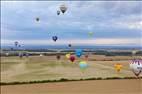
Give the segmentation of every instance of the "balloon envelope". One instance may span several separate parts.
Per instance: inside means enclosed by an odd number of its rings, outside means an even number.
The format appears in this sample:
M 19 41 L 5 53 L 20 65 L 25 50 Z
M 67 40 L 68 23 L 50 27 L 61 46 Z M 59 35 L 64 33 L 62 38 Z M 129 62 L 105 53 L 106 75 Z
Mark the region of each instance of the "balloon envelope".
M 60 15 L 60 11 L 58 9 L 57 14 L 58 15 Z
M 66 58 L 69 59 L 71 55 L 70 54 L 66 54 Z
M 6 54 L 5 52 L 6 56 L 10 56 L 9 55 L 8 51 Z
M 85 61 L 81 61 L 80 63 L 79 61 L 79 65 L 81 69 L 85 69 L 89 66 L 88 65 Z
M 58 55 L 56 57 L 59 61 L 61 57 L 62 56 Z
M 122 70 L 122 65 L 118 63 L 114 65 L 115 68 L 117 72 L 120 72 L 121 68 Z
M 142 71 L 142 60 L 133 60 L 130 64 L 130 68 L 136 76 L 139 76 Z
M 83 53 L 82 49 L 77 49 L 75 52 L 76 56 L 79 57 L 83 54 Z
M 18 42 L 16 40 L 15 45 L 16 46 L 18 46 Z
M 93 32 L 89 32 L 89 36 L 93 36 Z
M 20 59 L 21 58 L 23 57 L 23 53 L 20 52 L 19 55 Z
M 61 5 L 60 8 L 61 12 L 64 14 L 66 12 L 67 8 L 65 5 Z
M 73 45 L 70 44 L 67 46 L 71 47 Z
M 86 53 L 85 58 L 88 59 L 89 55 L 87 54 Z
M 57 36 L 53 36 L 52 39 L 56 42 L 58 38 Z
M 38 55 L 41 57 L 44 55 L 42 54 Z
M 36 21 L 38 22 L 40 20 L 37 16 Z
M 75 60 L 75 56 L 70 56 L 70 58 L 69 58 L 71 62 L 74 62 Z

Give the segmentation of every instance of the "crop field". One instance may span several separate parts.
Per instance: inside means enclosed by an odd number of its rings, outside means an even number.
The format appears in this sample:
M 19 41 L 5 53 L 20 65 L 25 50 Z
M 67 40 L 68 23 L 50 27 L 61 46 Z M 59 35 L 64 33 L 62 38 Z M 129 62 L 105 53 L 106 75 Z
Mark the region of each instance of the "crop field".
M 1 86 L 1 93 L 4 94 L 141 94 L 142 92 L 142 80 L 140 79 L 124 79 L 120 80 L 116 79 L 118 80 L 103 80 L 85 81 L 65 82 L 55 83 L 33 84 L 19 85 L 15 85 Z
M 78 62 L 81 61 L 85 60 L 83 55 L 81 58 L 76 58 L 75 62 L 73 63 L 68 60 L 64 55 L 62 55 L 60 60 L 58 60 L 57 61 L 56 56 L 52 56 L 48 55 L 50 56 L 31 56 L 27 58 L 26 57 L 20 58 L 15 56 L 5 57 L 1 57 L 1 82 L 23 82 L 32 81 L 51 80 L 58 80 L 62 78 L 69 79 L 78 79 L 95 78 L 102 77 L 100 78 L 115 77 L 135 77 L 135 76 L 131 70 L 129 68 L 129 64 L 131 61 L 132 57 L 130 56 L 114 56 L 94 55 L 90 55 L 87 61 L 86 59 L 87 64 L 88 62 L 88 66 L 85 70 L 81 70 L 79 66 Z M 114 63 L 115 65 L 116 63 L 120 63 L 123 66 L 120 72 L 117 72 L 114 67 Z M 141 58 L 138 56 L 134 58 Z

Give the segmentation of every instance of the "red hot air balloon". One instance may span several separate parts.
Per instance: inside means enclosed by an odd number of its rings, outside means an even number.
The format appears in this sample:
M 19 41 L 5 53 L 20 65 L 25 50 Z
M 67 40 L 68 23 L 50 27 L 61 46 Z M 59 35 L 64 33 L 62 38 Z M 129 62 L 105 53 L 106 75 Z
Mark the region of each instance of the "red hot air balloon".
M 71 62 L 74 62 L 75 60 L 75 56 L 71 55 L 73 56 L 69 56 L 71 57 L 69 58 Z

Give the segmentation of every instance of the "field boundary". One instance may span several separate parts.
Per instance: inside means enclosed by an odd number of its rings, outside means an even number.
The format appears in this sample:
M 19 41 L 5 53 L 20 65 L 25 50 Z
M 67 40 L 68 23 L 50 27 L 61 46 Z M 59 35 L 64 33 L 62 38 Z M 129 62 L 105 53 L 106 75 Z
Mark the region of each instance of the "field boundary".
M 119 80 L 124 79 L 142 79 L 142 77 L 136 78 L 138 77 L 113 77 L 103 78 L 99 77 L 97 78 L 92 78 L 78 79 L 70 79 L 62 78 L 58 80 L 39 80 L 35 81 L 21 82 L 0 82 L 0 85 L 15 85 L 26 84 L 30 84 L 43 83 L 50 83 L 61 82 L 65 82 L 78 81 L 83 81 L 96 80 L 113 80 L 117 79 L 115 80 L 121 79 Z

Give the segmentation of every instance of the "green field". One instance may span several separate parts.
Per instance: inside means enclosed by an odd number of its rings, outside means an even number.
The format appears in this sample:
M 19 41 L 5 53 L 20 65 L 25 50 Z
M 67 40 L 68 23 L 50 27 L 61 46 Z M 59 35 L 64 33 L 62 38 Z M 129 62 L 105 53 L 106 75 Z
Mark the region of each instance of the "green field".
M 40 80 L 58 80 L 62 78 L 71 79 L 77 79 L 96 78 L 100 77 L 104 78 L 109 77 L 133 77 L 135 76 L 129 68 L 129 64 L 131 61 L 131 57 L 129 56 L 106 56 L 108 57 L 101 55 L 93 55 L 89 56 L 89 58 L 87 62 L 88 63 L 88 67 L 86 70 L 82 71 L 79 67 L 78 63 L 79 61 L 84 59 L 84 57 L 80 58 L 78 58 L 75 62 L 75 63 L 70 62 L 66 57 L 62 55 L 60 60 L 58 60 L 57 61 L 56 56 L 41 56 L 43 57 L 37 56 L 31 56 L 28 58 L 25 57 L 21 59 L 20 58 L 15 56 L 7 57 L 1 57 L 1 82 L 13 82 L 18 81 L 20 82 Z M 123 67 L 119 74 L 115 71 L 114 66 L 115 63 L 120 63 L 124 66 Z

